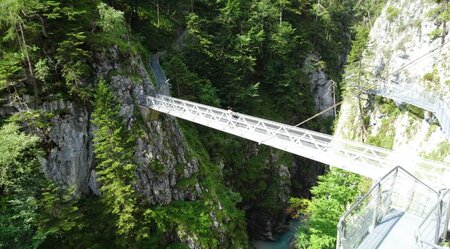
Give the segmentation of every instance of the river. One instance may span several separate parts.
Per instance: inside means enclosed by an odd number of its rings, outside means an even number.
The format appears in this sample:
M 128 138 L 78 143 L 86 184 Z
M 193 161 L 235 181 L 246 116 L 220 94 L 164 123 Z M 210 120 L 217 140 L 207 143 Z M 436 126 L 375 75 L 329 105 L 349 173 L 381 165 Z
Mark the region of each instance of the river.
M 280 235 L 276 241 L 264 241 L 260 240 L 252 241 L 252 244 L 254 248 L 259 249 L 288 249 L 292 239 L 293 239 L 299 226 L 300 226 L 301 221 L 297 219 L 290 222 L 288 230 Z

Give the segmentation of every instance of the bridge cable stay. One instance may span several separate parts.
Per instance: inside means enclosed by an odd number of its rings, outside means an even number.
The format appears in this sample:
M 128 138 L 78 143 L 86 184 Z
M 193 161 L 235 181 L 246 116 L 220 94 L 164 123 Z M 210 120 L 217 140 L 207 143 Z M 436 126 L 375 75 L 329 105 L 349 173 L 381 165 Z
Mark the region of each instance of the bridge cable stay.
M 343 103 L 343 101 L 341 101 L 327 108 L 320 112 L 305 120 L 295 125 L 294 126 L 294 127 L 298 127 L 303 124 L 317 117 L 330 110 L 335 108 Z M 274 135 L 270 137 L 265 139 L 258 143 L 260 144 L 267 141 L 268 140 L 276 136 L 277 135 Z
M 401 71 L 413 64 L 421 60 L 425 57 L 433 53 L 441 48 L 447 44 L 449 44 L 450 42 L 450 40 L 430 50 L 424 54 L 418 57 L 404 65 L 403 65 L 395 70 L 391 73 L 390 74 L 387 78 L 388 78 Z M 372 67 L 374 66 L 369 66 Z

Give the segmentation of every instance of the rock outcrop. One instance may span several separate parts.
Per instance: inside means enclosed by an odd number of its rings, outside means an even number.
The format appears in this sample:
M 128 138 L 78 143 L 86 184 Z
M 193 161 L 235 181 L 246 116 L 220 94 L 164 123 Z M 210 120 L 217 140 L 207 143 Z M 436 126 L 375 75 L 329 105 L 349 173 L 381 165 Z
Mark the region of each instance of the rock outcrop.
M 117 50 L 113 48 L 107 51 L 108 56 L 98 55 L 100 64 L 96 65 L 98 77 L 108 78 L 110 76 L 110 84 L 119 102 L 120 108 L 120 113 L 130 132 L 134 124 L 140 119 L 144 119 L 146 126 L 137 140 L 135 151 L 135 160 L 138 165 L 136 174 L 137 178 L 135 185 L 137 192 L 144 197 L 149 204 L 155 204 L 166 205 L 175 200 L 194 200 L 198 198 L 201 192 L 198 182 L 194 181 L 188 186 L 179 187 L 178 183 L 183 180 L 193 178 L 198 171 L 198 161 L 191 156 L 186 143 L 178 128 L 174 118 L 161 115 L 159 119 L 147 122 L 146 117 L 138 117 L 142 113 L 134 111 L 144 101 L 146 96 L 155 94 L 154 88 L 146 69 L 139 57 L 132 58 L 131 65 L 120 64 L 123 60 Z M 133 78 L 125 73 L 109 76 L 116 71 L 123 71 L 134 70 L 138 77 Z
M 145 96 L 155 94 L 154 88 L 146 69 L 139 56 L 132 58 L 130 63 L 121 63 L 126 59 L 121 57 L 117 48 L 112 48 L 101 54 L 97 54 L 95 59 L 98 63 L 94 65 L 97 79 L 103 78 L 107 80 L 120 105 L 120 114 L 129 132 L 137 121 L 145 122 L 145 126 L 137 140 L 134 154 L 137 165 L 135 188 L 148 204 L 155 204 L 166 205 L 175 200 L 197 200 L 201 193 L 201 189 L 195 177 L 199 170 L 198 161 L 192 156 L 174 118 L 161 115 L 158 119 L 151 121 L 142 116 L 150 111 L 139 112 L 138 106 L 145 101 Z M 61 100 L 41 104 L 36 108 L 49 117 L 48 122 L 44 127 L 33 127 L 31 131 L 41 137 L 47 154 L 41 160 L 45 175 L 63 187 L 73 187 L 78 195 L 93 193 L 101 196 L 99 184 L 96 180 L 94 146 L 93 141 L 95 128 L 91 122 L 91 107 L 79 103 L 75 101 Z M 190 184 L 179 184 L 184 181 Z M 128 72 L 133 69 L 133 74 Z
M 321 112 L 328 108 L 332 107 L 335 103 L 336 93 L 335 88 L 338 87 L 334 81 L 326 75 L 326 74 L 320 67 L 320 58 L 317 54 L 311 53 L 305 60 L 303 71 L 305 73 L 309 76 L 310 80 L 310 84 L 311 92 L 314 97 L 316 112 Z M 335 109 L 330 109 L 322 114 L 321 117 L 328 117 L 335 116 Z
M 74 103 L 61 100 L 43 104 L 42 110 L 54 115 L 50 120 L 49 126 L 38 130 L 38 133 L 49 147 L 47 157 L 41 160 L 46 176 L 63 186 L 73 186 L 78 193 L 87 193 L 90 191 L 99 195 L 99 190 L 95 178 L 94 162 L 92 138 L 92 127 L 90 123 L 90 112 L 87 107 Z

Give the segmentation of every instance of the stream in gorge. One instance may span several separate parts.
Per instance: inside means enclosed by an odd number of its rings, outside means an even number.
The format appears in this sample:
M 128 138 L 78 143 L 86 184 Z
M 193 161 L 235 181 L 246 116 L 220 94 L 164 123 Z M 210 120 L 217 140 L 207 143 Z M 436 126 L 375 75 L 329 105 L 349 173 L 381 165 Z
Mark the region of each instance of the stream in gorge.
M 285 232 L 280 234 L 276 241 L 268 241 L 256 240 L 251 242 L 253 248 L 260 249 L 288 249 L 290 244 L 296 233 L 301 223 L 302 222 L 298 219 L 294 219 L 296 220 L 292 220 L 289 224 L 289 228 Z

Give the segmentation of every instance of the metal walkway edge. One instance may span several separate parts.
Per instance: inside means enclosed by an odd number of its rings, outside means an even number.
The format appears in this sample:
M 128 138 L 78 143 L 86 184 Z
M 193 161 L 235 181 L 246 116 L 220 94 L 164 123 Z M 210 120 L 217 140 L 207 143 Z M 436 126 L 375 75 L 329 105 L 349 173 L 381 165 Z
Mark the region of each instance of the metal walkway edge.
M 397 155 L 390 150 L 352 141 L 339 139 L 329 135 L 243 114 L 235 113 L 222 109 L 162 95 L 148 96 L 146 106 L 151 109 L 206 126 L 257 142 L 323 163 L 374 179 L 378 179 L 396 166 L 401 166 L 425 182 L 439 189 L 450 185 L 450 165 L 407 155 Z
M 439 122 L 442 130 L 450 142 L 450 109 L 449 105 L 442 97 L 442 96 L 431 93 L 424 89 L 417 86 L 412 87 L 399 84 L 378 84 L 371 89 L 366 92 L 373 94 L 385 97 L 393 100 L 398 103 L 407 103 L 431 112 L 435 115 Z

